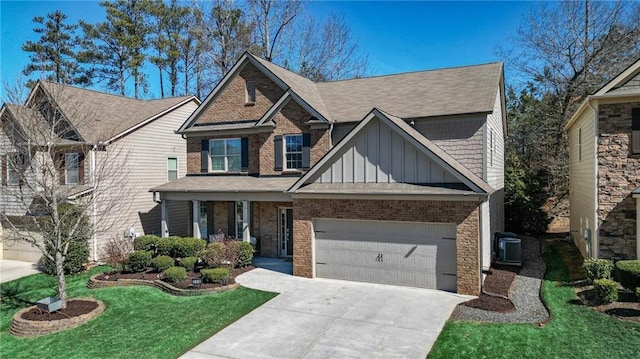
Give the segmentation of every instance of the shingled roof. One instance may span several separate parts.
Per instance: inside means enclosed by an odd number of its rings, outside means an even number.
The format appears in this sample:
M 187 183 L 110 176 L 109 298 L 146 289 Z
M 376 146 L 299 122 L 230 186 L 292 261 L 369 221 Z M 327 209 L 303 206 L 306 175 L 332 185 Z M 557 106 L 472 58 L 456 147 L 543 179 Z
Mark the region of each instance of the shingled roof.
M 88 142 L 106 141 L 121 133 L 146 121 L 161 113 L 185 102 L 196 98 L 192 96 L 183 96 L 152 100 L 135 99 L 66 85 L 43 81 L 39 81 L 38 85 L 45 91 L 75 128 L 82 139 Z

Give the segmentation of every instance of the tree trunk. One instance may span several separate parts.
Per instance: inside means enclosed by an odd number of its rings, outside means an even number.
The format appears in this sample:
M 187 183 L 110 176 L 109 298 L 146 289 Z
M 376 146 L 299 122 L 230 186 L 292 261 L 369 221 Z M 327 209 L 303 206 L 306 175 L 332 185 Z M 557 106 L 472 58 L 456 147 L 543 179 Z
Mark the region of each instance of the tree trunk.
M 58 293 L 58 297 L 62 302 L 62 309 L 65 309 L 67 305 L 67 296 L 66 281 L 64 271 L 64 258 L 61 253 L 57 250 L 55 257 L 56 273 L 57 279 Z

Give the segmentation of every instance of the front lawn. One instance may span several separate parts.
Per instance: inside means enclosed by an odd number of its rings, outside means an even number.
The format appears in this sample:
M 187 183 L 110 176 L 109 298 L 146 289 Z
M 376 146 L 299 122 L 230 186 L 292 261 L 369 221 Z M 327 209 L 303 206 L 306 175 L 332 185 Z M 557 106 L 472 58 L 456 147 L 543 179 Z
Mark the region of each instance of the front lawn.
M 637 358 L 640 354 L 640 324 L 621 320 L 595 311 L 580 304 L 576 297 L 573 287 L 567 284 L 569 280 L 569 272 L 555 245 L 545 243 L 543 253 L 548 268 L 543 283 L 543 297 L 551 312 L 551 321 L 540 327 L 530 324 L 489 324 L 452 320 L 447 323 L 427 358 L 600 358 Z
M 8 330 L 14 313 L 40 299 L 55 294 L 55 278 L 40 274 L 34 275 L 3 284 L 0 289 L 0 358 L 176 358 L 223 328 L 274 297 L 275 293 L 264 292 L 241 287 L 224 293 L 194 297 L 176 297 L 150 287 L 119 287 L 89 290 L 85 286 L 90 276 L 106 269 L 102 267 L 85 274 L 67 277 L 70 297 L 94 297 L 103 301 L 107 310 L 97 318 L 77 328 L 62 332 L 34 338 L 17 338 L 9 334 Z

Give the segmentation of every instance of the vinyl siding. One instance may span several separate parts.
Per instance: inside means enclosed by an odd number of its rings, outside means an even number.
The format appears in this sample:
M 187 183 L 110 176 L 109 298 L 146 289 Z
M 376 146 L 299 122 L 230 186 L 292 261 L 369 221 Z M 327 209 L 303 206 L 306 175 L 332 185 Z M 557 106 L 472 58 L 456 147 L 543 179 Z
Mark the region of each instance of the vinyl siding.
M 493 112 L 487 116 L 486 129 L 484 143 L 484 160 L 486 171 L 486 175 L 482 177 L 487 183 L 495 189 L 500 189 L 504 188 L 504 136 L 503 117 L 500 90 L 498 90 Z M 493 142 L 493 151 L 491 151 L 491 142 Z
M 28 201 L 17 199 L 20 192 L 20 187 L 17 185 L 3 185 L 0 181 L 0 211 L 4 212 L 6 215 L 17 216 L 25 215 L 28 209 L 25 205 Z M 2 127 L 0 127 L 0 161 L 4 158 L 7 153 L 12 153 L 17 151 L 11 140 L 9 138 Z M 0 165 L 0 179 L 4 178 L 5 175 L 3 166 Z M 32 197 L 32 196 L 27 196 L 27 198 Z
M 418 119 L 414 120 L 414 128 L 434 143 L 444 150 L 455 159 L 470 170 L 479 177 L 484 178 L 483 173 L 483 140 L 484 124 L 486 119 L 486 115 L 472 115 L 470 116 L 439 117 L 424 119 Z
M 98 152 L 97 167 L 102 167 L 105 160 L 112 166 L 117 166 L 122 172 L 127 174 L 123 181 L 121 188 L 114 189 L 114 193 L 108 193 L 114 197 L 121 197 L 122 203 L 114 204 L 113 198 L 102 201 L 103 205 L 115 206 L 104 219 L 105 227 L 99 229 L 98 247 L 112 236 L 121 236 L 124 231 L 133 227 L 137 234 L 160 234 L 160 204 L 154 202 L 149 189 L 167 182 L 167 157 L 174 157 L 178 159 L 178 177 L 183 177 L 187 174 L 186 142 L 182 137 L 174 132 L 198 106 L 192 101 L 126 136 L 107 147 L 106 151 Z M 169 229 L 171 234 L 186 235 L 189 218 L 188 206 L 182 201 L 170 201 L 168 205 Z
M 587 245 L 584 236 L 587 229 L 591 231 L 592 242 L 597 234 L 596 203 L 595 193 L 596 189 L 595 139 L 597 135 L 595 131 L 595 121 L 593 111 L 587 110 L 581 116 L 567 131 L 569 144 L 570 205 L 570 229 L 577 247 L 585 257 L 589 257 Z M 581 128 L 582 154 L 580 161 L 579 150 L 579 133 Z

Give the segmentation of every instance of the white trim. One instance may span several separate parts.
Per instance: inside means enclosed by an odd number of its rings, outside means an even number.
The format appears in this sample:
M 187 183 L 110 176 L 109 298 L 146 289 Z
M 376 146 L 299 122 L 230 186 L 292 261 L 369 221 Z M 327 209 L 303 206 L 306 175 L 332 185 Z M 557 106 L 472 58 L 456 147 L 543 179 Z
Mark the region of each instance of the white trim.
M 278 112 L 291 100 L 291 95 L 290 90 L 287 90 L 280 98 L 261 118 L 254 126 L 264 126 L 266 122 L 270 121 L 273 117 Z
M 238 137 L 232 138 L 225 138 L 209 139 L 208 146 L 208 173 L 234 173 L 242 171 L 242 163 L 240 163 L 240 169 L 236 171 L 237 170 L 230 171 L 229 166 L 228 159 L 229 155 L 227 152 L 227 141 L 234 140 L 240 141 L 240 155 L 239 153 L 240 162 L 242 162 L 242 138 Z M 211 152 L 211 144 L 215 141 L 223 141 L 224 145 L 224 155 L 213 155 Z M 213 170 L 213 163 L 212 158 L 214 156 L 219 158 L 222 157 L 224 158 L 224 170 Z M 238 155 L 232 155 L 232 157 L 238 157 Z
M 64 185 L 75 185 L 80 184 L 80 154 L 77 152 L 66 152 L 62 155 L 64 155 L 64 163 L 65 181 Z M 68 157 L 70 157 L 74 156 L 75 154 L 75 161 L 76 167 L 75 169 L 76 173 L 76 177 L 75 182 L 70 182 L 69 179 L 69 174 L 68 170 L 69 164 Z
M 621 93 L 623 94 L 611 93 L 613 94 L 595 95 L 591 95 L 586 98 L 579 107 L 574 113 L 568 122 L 564 127 L 564 131 L 567 132 L 572 126 L 578 120 L 580 116 L 585 110 L 593 105 L 598 106 L 601 102 L 602 104 L 621 103 L 626 103 L 631 102 L 640 101 L 640 93 Z M 596 115 L 596 121 L 597 119 L 597 113 Z
M 203 201 L 236 201 L 247 200 L 265 202 L 292 202 L 292 195 L 284 192 L 158 192 L 160 200 L 175 200 L 188 201 L 197 198 Z
M 201 238 L 200 227 L 200 200 L 192 200 L 192 237 L 197 238 Z
M 169 178 L 169 171 L 174 171 L 169 169 L 169 160 L 174 159 L 176 160 L 176 170 L 175 168 L 176 175 L 176 179 L 180 178 L 179 177 L 179 159 L 177 156 L 173 155 L 169 155 L 166 157 L 167 177 L 167 181 L 171 181 L 172 179 Z
M 347 199 L 370 200 L 413 200 L 436 201 L 458 201 L 477 202 L 479 203 L 487 199 L 487 194 L 454 195 L 404 194 L 399 194 L 395 193 L 391 194 L 382 194 L 378 193 L 364 194 L 325 193 L 294 193 L 290 196 L 294 199 Z
M 303 154 L 302 146 L 300 151 L 293 151 L 289 153 L 294 154 L 299 153 L 301 157 L 300 164 L 300 168 L 289 168 L 287 165 L 287 152 L 286 137 L 300 137 L 300 141 L 301 147 L 303 144 L 303 133 L 295 133 L 293 134 L 286 134 L 282 135 L 282 152 L 283 156 L 282 160 L 283 162 L 282 171 L 301 171 L 303 167 L 302 162 L 303 162 L 302 158 Z
M 168 237 L 169 232 L 167 224 L 168 223 L 167 212 L 167 202 L 165 199 L 163 202 L 162 200 L 160 204 L 161 208 L 161 237 L 165 238 Z
M 640 73 L 640 59 L 634 63 L 624 70 L 617 76 L 612 80 L 605 85 L 594 94 L 597 95 L 602 95 L 608 92 L 616 86 L 622 83 L 628 81 L 632 77 L 639 73 Z
M 256 101 L 256 82 L 253 80 L 246 80 L 245 83 L 245 104 L 248 105 L 254 105 Z

